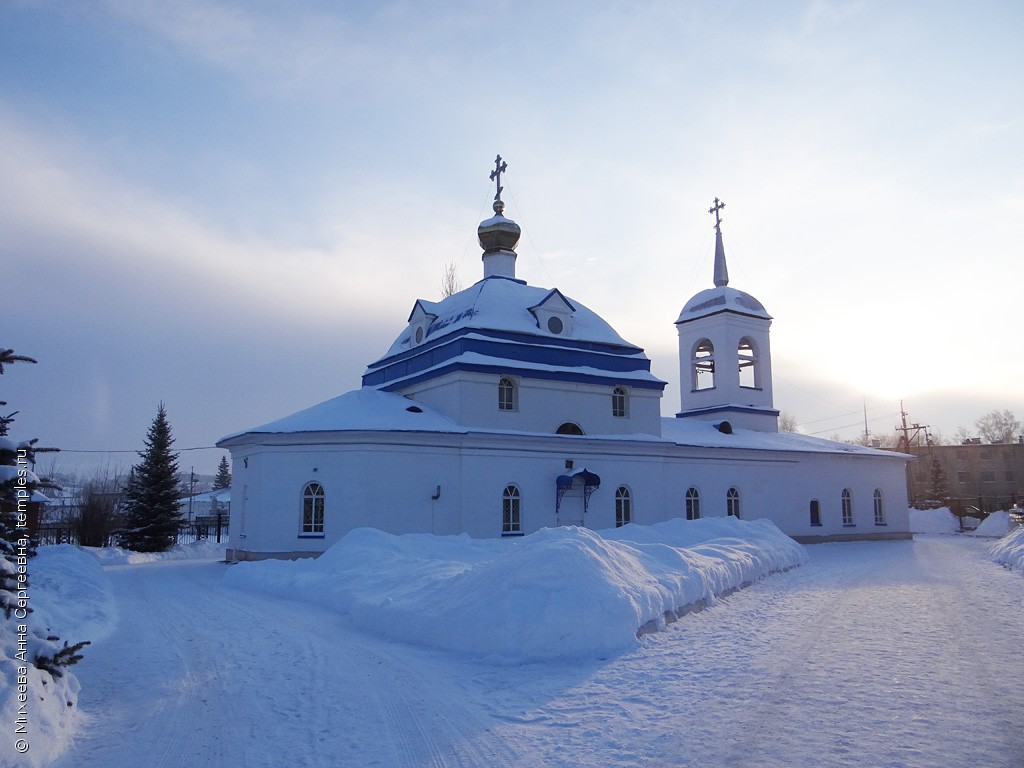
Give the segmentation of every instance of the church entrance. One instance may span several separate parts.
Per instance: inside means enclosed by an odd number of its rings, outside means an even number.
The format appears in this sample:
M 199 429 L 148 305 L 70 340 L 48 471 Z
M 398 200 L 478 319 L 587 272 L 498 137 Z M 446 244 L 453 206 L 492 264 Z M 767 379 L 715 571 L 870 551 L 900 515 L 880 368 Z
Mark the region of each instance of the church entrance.
M 556 481 L 556 526 L 575 526 L 586 527 L 586 516 L 590 495 L 600 486 L 600 477 L 584 468 L 568 474 L 559 476 Z
M 585 526 L 584 492 L 581 485 L 577 485 L 567 490 L 562 496 L 556 510 L 556 526 Z

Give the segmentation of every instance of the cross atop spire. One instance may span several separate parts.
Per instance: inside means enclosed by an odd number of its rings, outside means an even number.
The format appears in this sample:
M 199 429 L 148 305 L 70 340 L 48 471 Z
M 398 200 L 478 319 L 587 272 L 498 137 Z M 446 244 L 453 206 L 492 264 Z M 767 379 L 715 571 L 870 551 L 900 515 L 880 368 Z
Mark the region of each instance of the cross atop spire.
M 725 203 L 720 201 L 717 197 L 714 200 L 714 204 L 708 211 L 710 214 L 714 214 L 716 221 L 715 225 L 716 231 L 720 232 L 720 218 L 719 211 L 725 208 Z
M 497 154 L 495 162 L 495 170 L 491 171 L 489 179 L 496 182 L 496 192 L 492 208 L 497 213 L 501 213 L 504 209 L 504 204 L 500 198 L 503 187 L 501 184 L 501 174 L 507 170 L 507 163 L 502 160 L 500 154 Z
M 727 286 L 729 281 L 721 229 L 720 211 L 725 208 L 725 203 L 720 201 L 716 196 L 713 206 L 707 211 L 715 216 L 716 241 L 714 263 L 714 283 L 716 287 Z

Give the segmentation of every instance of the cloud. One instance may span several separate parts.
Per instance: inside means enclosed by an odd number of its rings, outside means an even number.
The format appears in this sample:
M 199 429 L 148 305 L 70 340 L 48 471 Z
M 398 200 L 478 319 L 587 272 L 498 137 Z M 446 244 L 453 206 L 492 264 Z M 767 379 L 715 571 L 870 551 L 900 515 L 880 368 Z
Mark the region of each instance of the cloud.
M 380 301 L 372 295 L 379 287 L 381 265 L 394 258 L 396 233 L 380 220 L 387 215 L 372 199 L 351 216 L 349 228 L 309 223 L 329 236 L 320 248 L 298 247 L 260 237 L 256 232 L 245 237 L 218 228 L 180 202 L 104 171 L 101 159 L 90 154 L 69 137 L 49 137 L 37 126 L 26 126 L 0 106 L 0 173 L 6 181 L 0 188 L 0 219 L 5 236 L 5 247 L 25 255 L 20 268 L 26 271 L 45 263 L 48 269 L 82 270 L 120 282 L 122 290 L 160 293 L 170 283 L 183 290 L 216 295 L 220 304 L 247 315 L 257 313 L 302 323 L 334 322 L 360 316 L 371 318 L 378 316 Z

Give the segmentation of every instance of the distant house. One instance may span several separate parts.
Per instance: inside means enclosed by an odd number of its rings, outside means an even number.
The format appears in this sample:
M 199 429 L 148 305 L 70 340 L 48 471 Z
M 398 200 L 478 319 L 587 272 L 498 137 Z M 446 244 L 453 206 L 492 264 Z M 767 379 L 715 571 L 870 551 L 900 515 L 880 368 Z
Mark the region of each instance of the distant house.
M 908 472 L 908 492 L 911 499 L 926 500 L 930 490 L 930 474 L 933 460 L 937 460 L 944 471 L 948 484 L 950 506 L 957 512 L 969 512 L 972 507 L 984 512 L 1008 509 L 1015 504 L 1024 502 L 1024 436 L 1014 443 L 985 444 L 979 439 L 972 439 L 960 445 L 911 446 L 910 452 L 918 457 L 918 461 L 912 463 Z
M 230 514 L 231 500 L 231 488 L 217 490 L 182 498 L 178 502 L 182 520 L 190 522 L 200 520 L 208 521 L 216 518 L 220 513 L 225 521 Z
M 769 328 L 772 318 L 754 296 L 730 287 L 716 199 L 714 285 L 687 300 L 677 320 L 682 407 L 673 418 L 660 415 L 664 382 L 652 375 L 645 351 L 621 338 L 603 318 L 563 292 L 528 285 L 514 274 L 520 226 L 503 216 L 504 205 L 496 194 L 493 217 L 479 224 L 484 276 L 479 282 L 438 302 L 417 300 L 392 346 L 366 369 L 361 388 L 274 422 L 222 438 L 217 446 L 231 450 L 234 489 L 229 558 L 316 556 L 355 527 L 370 526 L 396 533 L 468 534 L 475 537 L 516 537 L 558 524 L 597 528 L 724 515 L 771 519 L 786 533 L 802 541 L 909 538 L 905 468 L 909 456 L 779 431 L 773 399 Z

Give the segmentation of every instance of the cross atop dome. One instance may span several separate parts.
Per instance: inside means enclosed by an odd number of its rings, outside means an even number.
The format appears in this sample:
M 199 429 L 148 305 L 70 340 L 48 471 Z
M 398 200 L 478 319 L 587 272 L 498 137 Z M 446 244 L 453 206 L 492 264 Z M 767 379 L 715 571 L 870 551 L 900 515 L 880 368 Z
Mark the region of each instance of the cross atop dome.
M 729 281 L 721 229 L 720 211 L 725 208 L 725 203 L 721 201 L 716 196 L 713 206 L 707 211 L 715 216 L 716 241 L 714 267 L 714 285 L 717 287 L 727 286 Z
M 504 209 L 504 204 L 501 200 L 500 196 L 503 189 L 501 182 L 501 174 L 507 170 L 507 163 L 502 160 L 500 154 L 497 154 L 495 162 L 495 170 L 490 173 L 489 179 L 496 182 L 496 192 L 492 209 L 497 213 L 502 213 Z
M 490 172 L 490 180 L 495 182 L 496 190 L 492 207 L 495 215 L 479 224 L 478 231 L 478 240 L 483 249 L 484 277 L 503 277 L 515 279 L 515 249 L 521 234 L 520 227 L 513 221 L 504 217 L 503 213 L 505 206 L 501 198 L 502 191 L 501 176 L 507 169 L 507 164 L 498 153 L 494 162 L 494 170 Z

